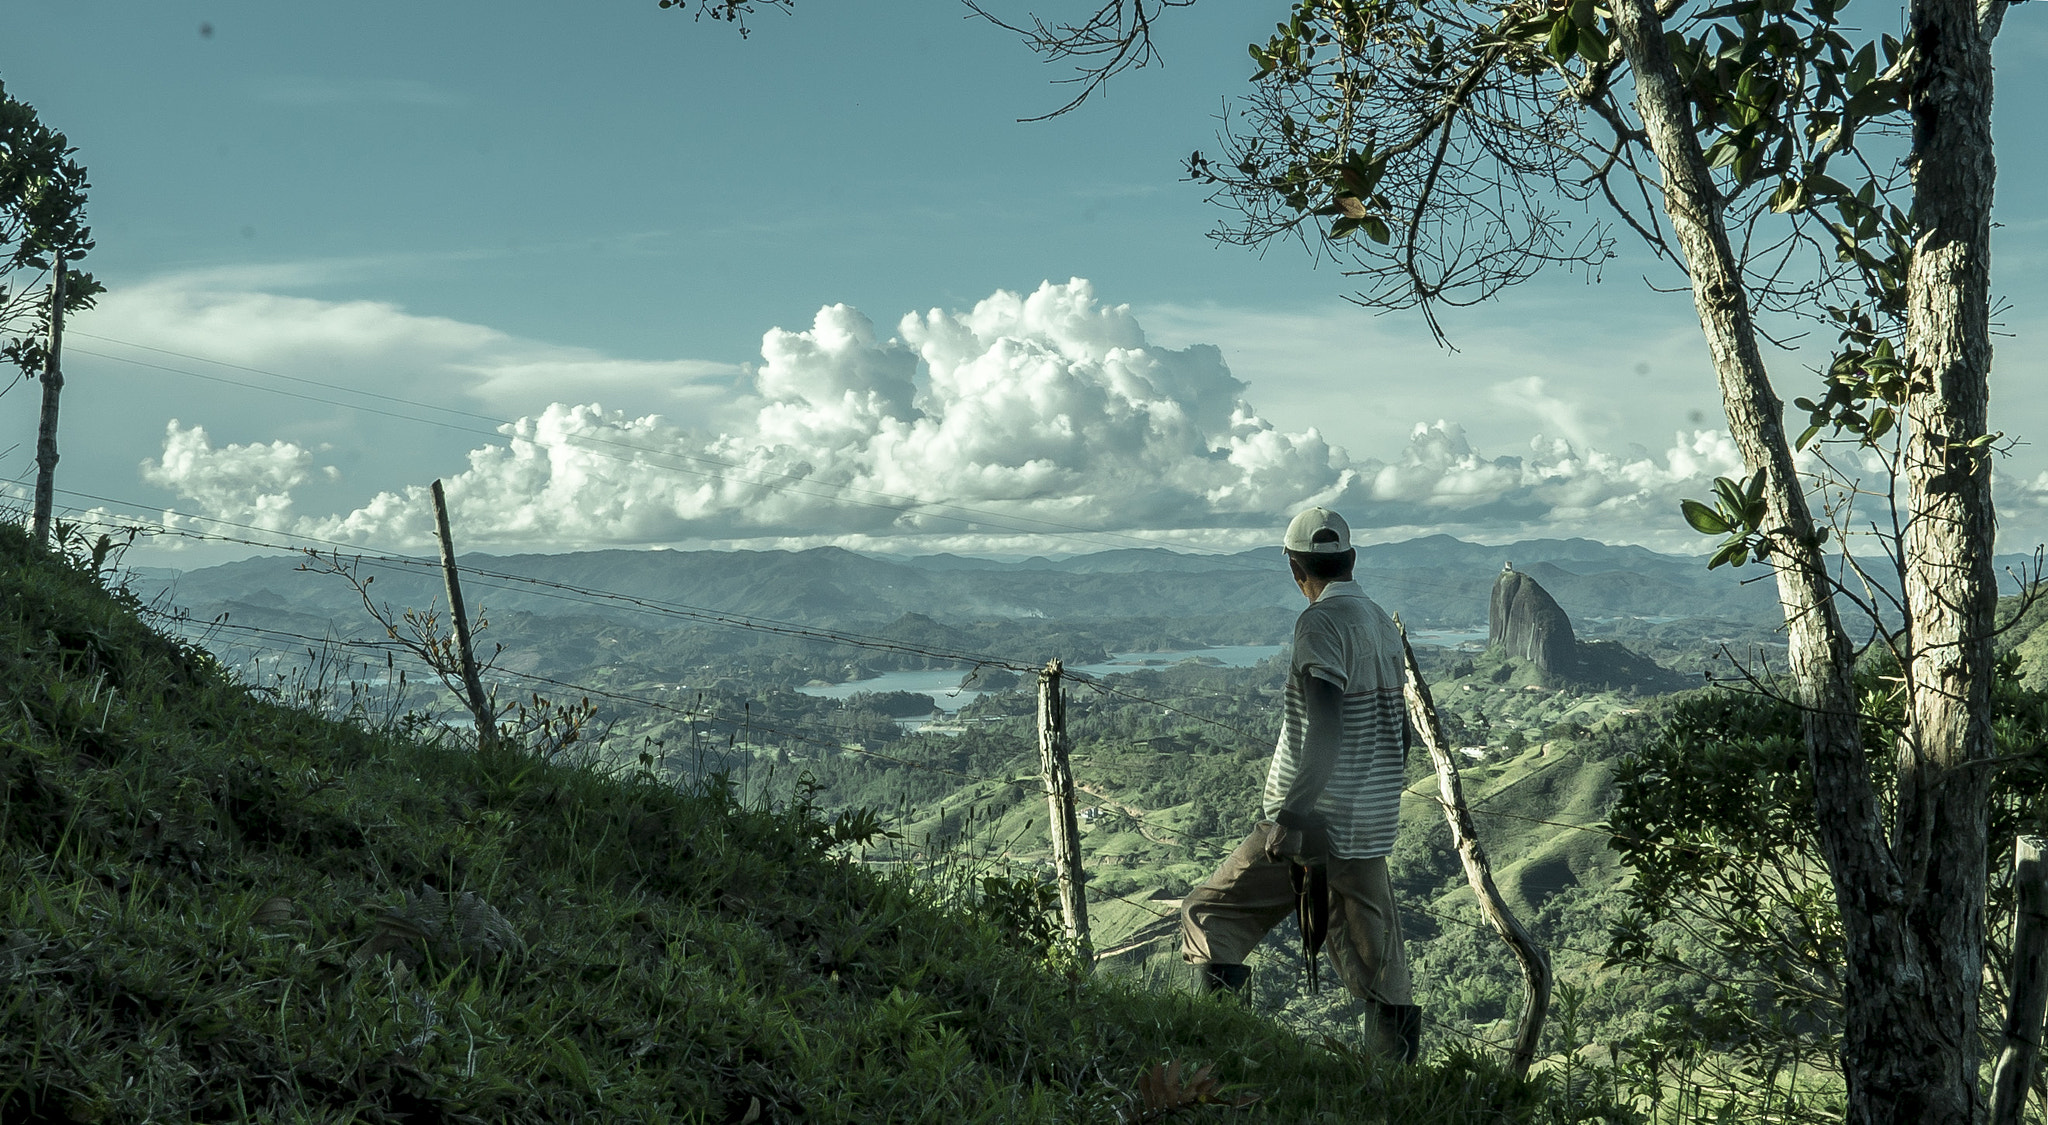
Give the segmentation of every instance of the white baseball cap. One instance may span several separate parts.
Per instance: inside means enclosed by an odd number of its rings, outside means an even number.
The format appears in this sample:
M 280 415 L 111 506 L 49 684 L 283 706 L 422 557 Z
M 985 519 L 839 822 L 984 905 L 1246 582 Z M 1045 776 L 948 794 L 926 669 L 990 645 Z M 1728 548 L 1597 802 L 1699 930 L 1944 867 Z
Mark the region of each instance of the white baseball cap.
M 1340 554 L 1351 549 L 1348 524 L 1340 515 L 1326 508 L 1314 507 L 1300 513 L 1290 522 L 1283 540 L 1283 547 L 1287 550 L 1301 553 Z

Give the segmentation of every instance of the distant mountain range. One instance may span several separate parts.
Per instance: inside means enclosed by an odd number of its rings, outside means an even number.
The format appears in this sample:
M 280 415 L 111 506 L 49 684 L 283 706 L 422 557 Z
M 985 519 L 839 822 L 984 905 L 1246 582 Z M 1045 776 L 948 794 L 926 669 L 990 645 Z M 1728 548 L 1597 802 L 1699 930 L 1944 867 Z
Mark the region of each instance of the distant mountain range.
M 1004 620 L 1097 621 L 1107 618 L 1177 619 L 1273 611 L 1277 642 L 1300 599 L 1277 546 L 1230 554 L 1188 554 L 1159 549 L 1115 550 L 1060 559 L 993 560 L 951 555 L 881 557 L 825 547 L 793 552 L 616 550 L 546 555 L 464 555 L 466 597 L 501 614 L 608 616 L 648 625 L 645 612 L 627 603 L 584 600 L 570 591 L 504 581 L 481 572 L 537 579 L 580 590 L 613 592 L 708 610 L 835 628 L 877 628 L 913 613 L 951 625 Z M 1492 581 L 1506 563 L 1539 580 L 1573 620 L 1711 618 L 1764 626 L 1778 619 L 1774 590 L 1758 569 L 1708 571 L 1702 560 L 1582 539 L 1536 540 L 1491 547 L 1440 535 L 1359 549 L 1358 579 L 1375 599 L 1415 627 L 1461 627 L 1485 622 Z M 178 574 L 148 573 L 135 582 L 145 597 L 161 592 L 199 618 L 238 611 L 333 619 L 340 626 L 363 617 L 359 600 L 339 579 L 299 572 L 296 557 L 260 557 Z M 395 606 L 424 606 L 441 595 L 438 570 L 364 562 L 378 598 Z

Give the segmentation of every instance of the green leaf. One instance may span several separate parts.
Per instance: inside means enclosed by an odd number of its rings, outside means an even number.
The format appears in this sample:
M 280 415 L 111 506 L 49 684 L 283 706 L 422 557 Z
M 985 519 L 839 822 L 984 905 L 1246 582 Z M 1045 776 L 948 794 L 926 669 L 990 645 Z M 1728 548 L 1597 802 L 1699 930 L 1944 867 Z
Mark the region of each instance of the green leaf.
M 1746 508 L 1744 491 L 1738 483 L 1726 477 L 1717 477 L 1714 483 L 1722 515 L 1726 518 L 1740 519 Z
M 1377 243 L 1384 245 L 1389 243 L 1391 239 L 1391 231 L 1385 222 L 1378 217 L 1370 215 L 1359 221 L 1363 224 L 1367 236 Z
M 1681 511 L 1688 524 L 1701 534 L 1714 535 L 1727 534 L 1733 530 L 1730 524 L 1713 509 L 1697 501 L 1689 499 L 1681 499 Z
M 1709 561 L 1709 570 L 1731 563 L 1739 568 L 1748 561 L 1749 548 L 1745 539 L 1735 538 L 1724 543 Z
M 1753 143 L 1750 147 L 1742 149 L 1731 164 L 1731 170 L 1737 179 L 1745 185 L 1755 178 L 1759 161 L 1762 155 L 1762 147 Z M 1749 111 L 1749 116 L 1752 121 L 1760 118 L 1761 114 L 1756 111 Z
M 1851 196 L 1850 190 L 1839 181 L 1825 174 L 1820 174 L 1807 178 L 1806 188 L 1809 193 L 1816 196 L 1824 196 L 1835 199 Z
M 1850 93 L 1856 94 L 1875 78 L 1877 71 L 1875 44 L 1866 43 L 1856 55 L 1845 84 Z
M 1351 194 L 1363 199 L 1370 196 L 1385 171 L 1384 164 L 1372 161 L 1369 155 L 1354 152 L 1347 155 L 1341 167 L 1339 179 Z
M 1799 437 L 1795 443 L 1795 450 L 1803 450 L 1814 437 L 1823 427 L 1819 424 L 1815 424 L 1808 427 Z
M 1594 27 L 1580 29 L 1576 46 L 1579 56 L 1589 63 L 1597 65 L 1606 61 L 1610 53 L 1610 45 L 1606 35 Z
M 1559 62 L 1569 59 L 1577 50 L 1578 32 L 1568 12 L 1559 16 L 1554 23 L 1546 47 L 1546 53 Z
M 1758 509 L 1762 502 L 1766 481 L 1766 471 L 1760 468 L 1747 483 L 1744 491 L 1745 501 L 1744 510 L 1747 512 Z

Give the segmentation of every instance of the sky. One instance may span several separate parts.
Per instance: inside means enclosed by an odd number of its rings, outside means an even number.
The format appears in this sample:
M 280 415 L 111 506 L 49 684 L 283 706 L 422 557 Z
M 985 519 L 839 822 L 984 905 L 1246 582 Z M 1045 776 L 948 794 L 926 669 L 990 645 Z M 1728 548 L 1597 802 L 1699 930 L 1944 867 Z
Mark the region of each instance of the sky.
M 1676 277 L 1629 249 L 1597 279 L 1559 273 L 1444 318 L 1454 349 L 1439 346 L 1415 314 L 1375 315 L 1345 302 L 1342 272 L 1285 245 L 1254 252 L 1206 237 L 1224 215 L 1180 175 L 1188 151 L 1214 147 L 1218 112 L 1248 84 L 1245 44 L 1268 33 L 1279 8 L 1211 0 L 1161 24 L 1162 65 L 1125 75 L 1074 114 L 1020 123 L 1065 101 L 1061 74 L 951 0 L 855 5 L 808 3 L 755 17 L 750 37 L 646 2 L 303 5 L 115 1 L 0 9 L 0 82 L 68 136 L 91 171 L 92 270 L 109 292 L 67 329 L 59 502 L 79 510 L 264 538 L 415 551 L 432 540 L 426 484 L 443 478 L 461 545 L 501 553 L 614 547 L 802 547 L 1045 555 L 1140 544 L 1223 551 L 1270 543 L 1299 506 L 1336 506 L 1366 542 L 1443 532 L 1486 542 L 1569 534 L 1691 552 L 1710 546 L 1679 523 L 1676 501 L 1739 472 L 1695 319 Z M 2017 442 L 1996 469 L 2004 551 L 2048 539 L 2047 360 L 2048 164 L 2037 107 L 2048 100 L 2048 25 L 2020 7 L 1998 42 L 2001 185 L 1993 287 L 2003 297 L 1993 423 Z M 17 383 L 1 396 L 0 480 L 32 481 L 36 387 Z M 159 536 L 130 560 L 195 566 L 247 548 Z M 1771 356 L 1784 398 L 1811 392 L 1826 340 Z

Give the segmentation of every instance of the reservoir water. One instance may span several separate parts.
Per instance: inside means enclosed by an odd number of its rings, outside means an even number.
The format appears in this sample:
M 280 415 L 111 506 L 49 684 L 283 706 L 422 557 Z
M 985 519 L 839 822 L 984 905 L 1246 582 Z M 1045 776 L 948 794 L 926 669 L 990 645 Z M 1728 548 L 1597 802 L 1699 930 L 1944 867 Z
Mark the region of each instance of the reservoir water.
M 844 699 L 858 693 L 903 691 L 931 695 L 942 710 L 953 711 L 973 701 L 981 692 L 971 687 L 961 688 L 961 679 L 969 673 L 966 667 L 883 672 L 871 678 L 839 684 L 803 686 L 796 690 L 816 697 Z M 1249 667 L 1279 652 L 1284 645 L 1234 645 L 1180 651 L 1114 654 L 1105 662 L 1069 667 L 1072 672 L 1100 676 L 1166 667 L 1190 659 L 1212 660 L 1227 667 Z
M 858 693 L 909 692 L 933 696 L 942 711 L 956 711 L 982 694 L 971 685 L 963 689 L 960 682 L 969 670 L 965 667 L 948 668 L 884 672 L 867 679 L 837 684 L 818 684 L 797 688 L 802 693 L 823 698 L 844 699 Z M 1229 645 L 1190 650 L 1114 654 L 1105 662 L 1071 666 L 1070 671 L 1093 676 L 1106 676 L 1171 666 L 1185 660 L 1198 659 L 1227 667 L 1251 667 L 1281 652 L 1285 645 Z M 1480 628 L 1415 630 L 1411 635 L 1416 644 L 1455 647 L 1485 643 L 1487 630 Z

